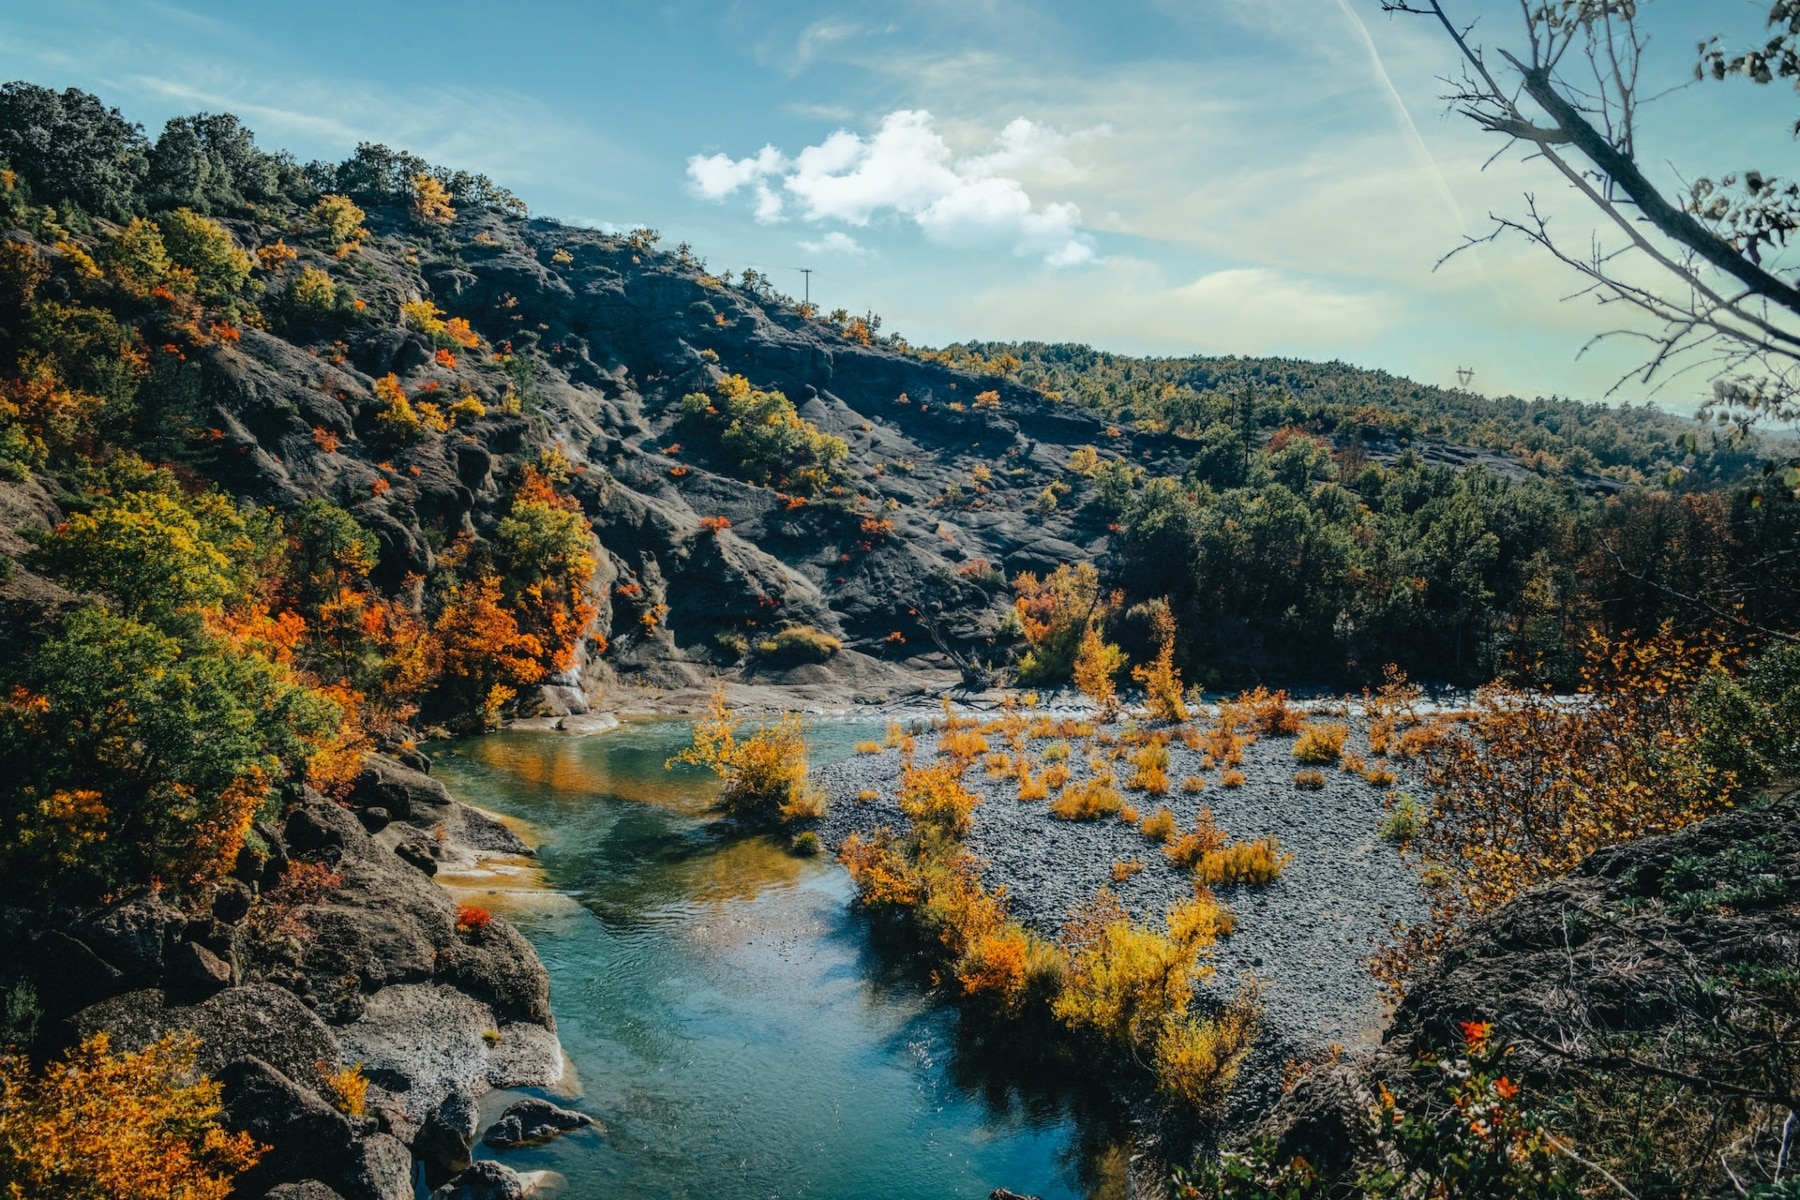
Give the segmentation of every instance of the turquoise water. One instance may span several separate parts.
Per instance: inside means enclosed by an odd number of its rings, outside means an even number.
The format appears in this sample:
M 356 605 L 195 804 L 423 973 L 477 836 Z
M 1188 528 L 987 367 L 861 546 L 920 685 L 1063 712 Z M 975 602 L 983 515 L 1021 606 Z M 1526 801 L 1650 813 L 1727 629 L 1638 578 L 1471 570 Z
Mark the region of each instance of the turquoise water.
M 634 723 L 605 735 L 498 734 L 438 750 L 434 772 L 458 797 L 512 818 L 539 849 L 541 868 L 511 881 L 445 880 L 516 923 L 536 946 L 552 977 L 554 1007 L 579 1097 L 571 1102 L 606 1126 L 503 1157 L 517 1169 L 557 1171 L 571 1199 L 853 1197 L 859 1200 L 983 1197 L 1000 1185 L 1049 1198 L 1122 1196 L 1124 1155 L 1105 1133 L 1113 1118 L 1061 1080 L 1035 1079 L 980 1049 L 960 1016 L 932 999 L 909 971 L 878 954 L 851 908 L 849 880 L 830 860 L 795 858 L 776 839 L 733 832 L 710 817 L 711 776 L 694 768 L 665 773 L 663 759 L 686 743 L 684 723 Z M 855 739 L 880 734 L 866 725 L 822 724 L 810 736 L 816 762 L 847 756 Z M 484 1115 L 511 1097 L 489 1097 Z

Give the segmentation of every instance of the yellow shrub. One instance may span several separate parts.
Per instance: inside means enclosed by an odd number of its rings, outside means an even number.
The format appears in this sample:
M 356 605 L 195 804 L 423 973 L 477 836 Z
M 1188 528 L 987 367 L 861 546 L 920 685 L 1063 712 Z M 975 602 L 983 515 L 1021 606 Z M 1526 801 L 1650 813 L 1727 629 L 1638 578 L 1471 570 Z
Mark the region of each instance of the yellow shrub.
M 1171 784 L 1166 770 L 1169 760 L 1169 752 L 1165 745 L 1150 743 L 1133 752 L 1128 756 L 1133 768 L 1125 783 L 1127 789 L 1145 791 L 1154 794 L 1166 794 Z
M 1060 791 L 1065 787 L 1071 776 L 1070 770 L 1065 763 L 1055 763 L 1045 769 L 1041 779 L 1045 787 L 1053 791 Z
M 1016 768 L 1013 759 L 1003 752 L 994 752 L 986 755 L 983 761 L 984 770 L 989 777 L 997 779 L 1010 778 L 1016 776 Z
M 1362 774 L 1367 770 L 1367 763 L 1360 754 L 1354 751 L 1348 751 L 1340 759 L 1338 765 L 1341 770 L 1347 773 Z
M 0 1054 L 0 1175 L 10 1196 L 35 1200 L 226 1200 L 235 1176 L 255 1164 L 261 1152 L 248 1133 L 228 1134 L 218 1125 L 220 1085 L 194 1075 L 198 1042 L 190 1035 L 168 1035 L 139 1052 L 112 1054 L 106 1034 L 95 1034 L 39 1075 L 23 1055 Z
M 1200 943 L 1184 943 L 1131 922 L 1111 892 L 1105 890 L 1077 913 L 1063 933 L 1071 954 L 1067 982 L 1051 1006 L 1055 1016 L 1073 1029 L 1088 1029 L 1121 1047 L 1136 1048 L 1151 1040 L 1168 1022 L 1186 1015 L 1196 982 L 1210 976 L 1212 968 L 1199 965 Z
M 939 737 L 937 751 L 939 755 L 965 763 L 989 751 L 989 742 L 977 730 L 965 728 L 954 728 L 942 732 Z
M 1172 1021 L 1163 1027 L 1157 1039 L 1152 1066 L 1162 1091 L 1206 1114 L 1218 1111 L 1231 1090 L 1243 1063 L 1255 1045 L 1261 1011 L 1253 990 L 1246 989 L 1218 1018 Z
M 1070 753 L 1070 748 L 1067 742 L 1061 740 L 1052 743 L 1043 750 L 1043 761 L 1054 763 L 1067 759 Z
M 1121 821 L 1135 826 L 1140 820 L 1137 808 L 1129 804 L 1124 804 L 1117 815 Z
M 1151 616 L 1151 636 L 1157 647 L 1156 657 L 1149 663 L 1134 668 L 1131 675 L 1146 688 L 1146 703 L 1152 719 L 1181 723 L 1189 718 L 1184 700 L 1181 679 L 1173 664 L 1175 623 L 1166 598 L 1156 603 Z
M 1183 780 L 1181 785 L 1183 793 L 1190 794 L 1196 794 L 1204 790 L 1206 786 L 1206 782 L 1204 778 L 1198 775 L 1188 775 Z
M 1050 791 L 1048 780 L 1049 770 L 1034 779 L 1029 770 L 1022 766 L 1017 773 L 1019 802 L 1029 802 L 1047 799 Z
M 332 1071 L 325 1071 L 323 1081 L 325 1091 L 335 1107 L 341 1112 L 349 1116 L 359 1116 L 363 1115 L 369 1080 L 362 1074 L 362 1063 Z
M 1304 763 L 1326 765 L 1338 763 L 1350 730 L 1342 724 L 1308 724 L 1302 728 L 1293 748 L 1294 757 Z
M 1115 815 L 1120 811 L 1123 803 L 1111 775 L 1100 775 L 1089 778 L 1074 786 L 1069 787 L 1050 804 L 1050 814 L 1057 819 L 1072 821 L 1088 821 Z
M 854 752 L 859 755 L 876 755 L 882 753 L 883 749 L 881 743 L 871 740 L 863 740 L 856 743 L 854 747 Z
M 1243 786 L 1247 781 L 1246 777 L 1242 772 L 1235 770 L 1226 770 L 1220 778 L 1220 786 L 1226 788 L 1234 788 Z
M 859 803 L 870 803 L 880 800 L 880 794 L 877 790 L 871 789 L 865 789 L 858 792 L 855 800 Z
M 899 807 L 919 828 L 939 831 L 956 840 L 965 837 L 972 826 L 972 811 L 980 802 L 980 798 L 960 783 L 960 771 L 951 765 L 936 765 L 929 767 L 908 767 L 903 770 L 898 798 Z
M 882 743 L 885 748 L 898 748 L 909 738 L 898 721 L 890 721 L 887 726 Z
M 1141 859 L 1133 858 L 1129 860 L 1115 860 L 1110 871 L 1110 876 L 1115 883 L 1123 883 L 1144 869 L 1145 865 Z
M 1237 842 L 1201 855 L 1195 866 L 1194 875 L 1196 882 L 1209 887 L 1237 884 L 1264 886 L 1278 878 L 1287 863 L 1291 862 L 1293 855 L 1281 853 L 1277 839 L 1270 835 L 1250 842 Z
M 1318 790 L 1324 788 L 1326 780 L 1322 772 L 1312 769 L 1297 771 L 1292 778 L 1294 785 L 1303 790 Z
M 1395 772 L 1388 767 L 1384 760 L 1378 760 L 1375 764 L 1363 771 L 1362 776 L 1368 782 L 1374 785 L 1384 787 L 1392 786 L 1396 781 L 1397 777 Z
M 742 719 L 731 710 L 722 687 L 717 685 L 710 696 L 708 713 L 695 723 L 692 746 L 665 762 L 666 769 L 679 761 L 708 767 L 723 780 L 719 805 L 732 815 L 761 821 L 817 819 L 825 812 L 825 796 L 809 781 L 804 720 L 797 714 L 788 714 L 772 725 L 761 725 L 745 739 L 737 736 Z

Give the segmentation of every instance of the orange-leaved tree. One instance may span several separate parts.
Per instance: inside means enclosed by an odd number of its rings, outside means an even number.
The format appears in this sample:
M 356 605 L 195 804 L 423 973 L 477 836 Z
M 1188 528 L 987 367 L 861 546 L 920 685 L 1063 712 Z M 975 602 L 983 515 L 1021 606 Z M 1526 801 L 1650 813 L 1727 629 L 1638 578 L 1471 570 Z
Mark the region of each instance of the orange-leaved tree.
M 219 1084 L 193 1076 L 198 1042 L 190 1035 L 168 1035 L 138 1052 L 112 1053 L 105 1033 L 93 1036 L 40 1072 L 21 1054 L 0 1053 L 0 1193 L 33 1200 L 226 1200 L 235 1177 L 256 1163 L 262 1150 L 247 1133 L 228 1134 L 220 1125 Z
M 1646 638 L 1610 639 L 1592 632 L 1587 645 L 1580 694 L 1572 697 L 1498 683 L 1482 689 L 1467 724 L 1441 720 L 1420 759 L 1431 800 L 1422 826 L 1409 843 L 1408 853 L 1421 864 L 1431 912 L 1424 922 L 1396 930 L 1397 941 L 1375 956 L 1376 975 L 1397 992 L 1412 968 L 1440 951 L 1454 930 L 1526 890 L 1564 875 L 1593 851 L 1640 837 L 1671 832 L 1731 805 L 1739 790 L 1738 773 L 1717 763 L 1718 721 L 1694 700 L 1726 667 L 1729 655 L 1715 640 L 1679 638 L 1666 626 Z

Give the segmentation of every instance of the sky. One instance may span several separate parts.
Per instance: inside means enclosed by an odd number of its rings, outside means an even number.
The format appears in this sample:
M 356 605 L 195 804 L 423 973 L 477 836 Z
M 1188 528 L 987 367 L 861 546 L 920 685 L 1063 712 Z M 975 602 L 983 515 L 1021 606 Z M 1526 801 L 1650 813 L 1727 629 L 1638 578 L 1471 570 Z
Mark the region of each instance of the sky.
M 1639 359 L 1628 340 L 1590 341 L 1622 316 L 1576 298 L 1574 277 L 1522 242 L 1498 242 L 1438 261 L 1532 193 L 1570 245 L 1586 245 L 1595 219 L 1543 165 L 1512 155 L 1483 167 L 1500 143 L 1445 107 L 1441 78 L 1457 67 L 1447 40 L 1424 20 L 1383 14 L 1378 0 L 1113 0 L 1109 3 L 934 0 L 852 7 L 807 0 L 672 0 L 632 3 L 320 0 L 221 4 L 162 0 L 11 0 L 0 13 L 0 76 L 92 91 L 155 134 L 168 117 L 206 110 L 238 113 L 267 148 L 338 161 L 367 139 L 493 176 L 541 215 L 614 230 L 647 225 L 691 246 L 716 272 L 753 266 L 796 297 L 806 285 L 822 307 L 873 313 L 917 345 L 977 339 L 1076 341 L 1123 353 L 1269 355 L 1346 361 L 1448 386 L 1468 367 L 1478 392 L 1654 402 L 1689 412 L 1706 389 L 1698 375 L 1653 388 L 1620 380 Z M 1662 182 L 1757 165 L 1776 174 L 1791 157 L 1799 99 L 1785 87 L 1690 83 L 1695 43 L 1716 33 L 1735 46 L 1759 38 L 1767 0 L 1665 1 L 1647 6 L 1646 92 L 1675 89 L 1644 109 L 1641 158 Z M 1482 41 L 1512 43 L 1520 19 L 1513 0 L 1450 0 Z

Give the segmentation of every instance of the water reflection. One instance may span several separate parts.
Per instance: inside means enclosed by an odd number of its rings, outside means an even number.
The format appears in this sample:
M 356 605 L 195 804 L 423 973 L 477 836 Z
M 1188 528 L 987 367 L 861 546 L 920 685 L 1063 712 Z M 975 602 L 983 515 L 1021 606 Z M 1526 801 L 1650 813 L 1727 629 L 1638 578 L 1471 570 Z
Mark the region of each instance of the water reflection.
M 595 737 L 507 733 L 462 743 L 439 755 L 436 773 L 461 797 L 531 826 L 540 850 L 537 897 L 526 877 L 469 881 L 530 936 L 551 971 L 560 1034 L 586 1089 L 579 1103 L 610 1130 L 507 1155 L 513 1166 L 561 1172 L 571 1197 L 864 1197 L 983 1196 L 998 1185 L 1048 1197 L 1122 1197 L 1121 1118 L 1069 1062 L 1022 1056 L 1019 1045 L 935 1002 L 904 958 L 878 945 L 850 904 L 849 882 L 834 863 L 793 857 L 778 837 L 744 834 L 707 815 L 717 784 L 702 770 L 663 771 L 663 760 L 686 740 L 683 725 L 635 724 Z M 843 723 L 814 730 L 814 753 L 841 757 L 874 728 Z

